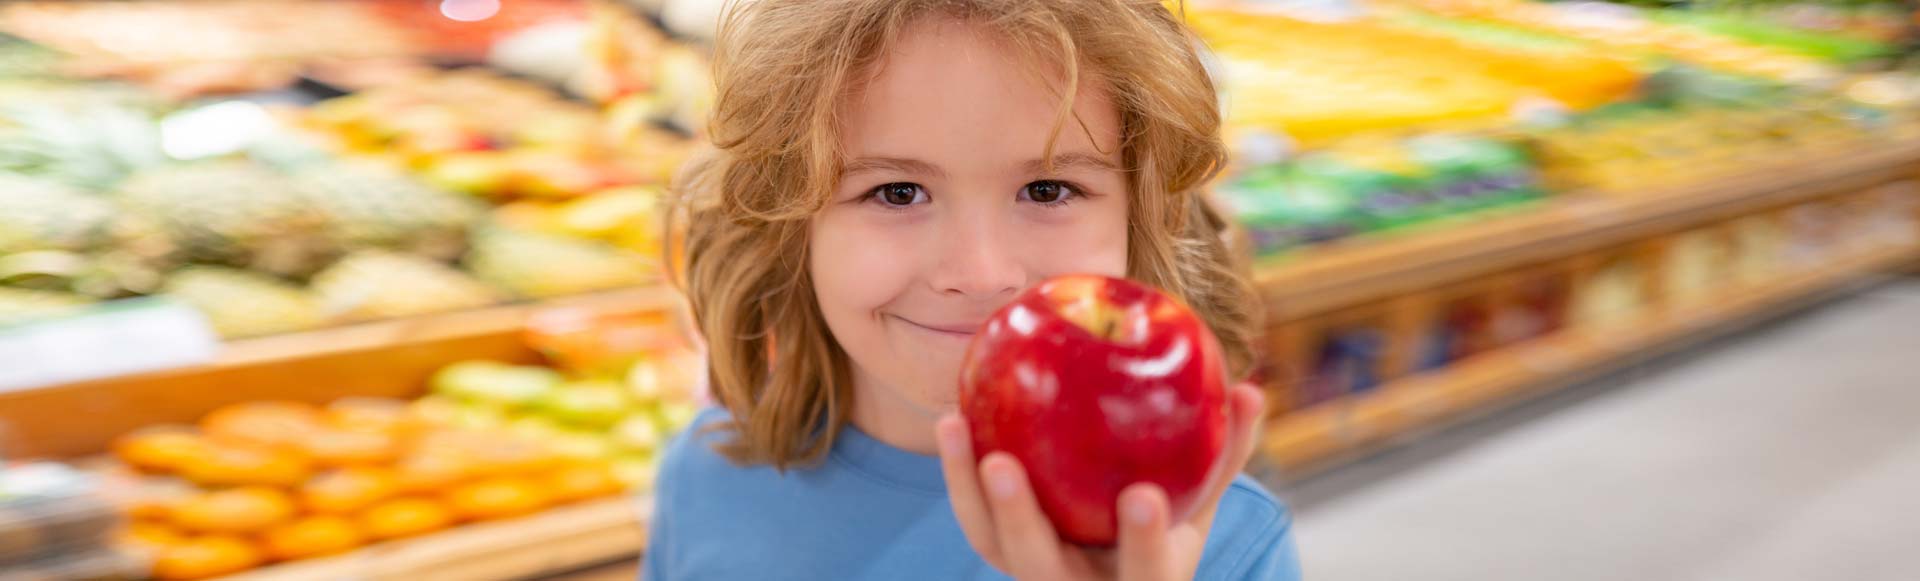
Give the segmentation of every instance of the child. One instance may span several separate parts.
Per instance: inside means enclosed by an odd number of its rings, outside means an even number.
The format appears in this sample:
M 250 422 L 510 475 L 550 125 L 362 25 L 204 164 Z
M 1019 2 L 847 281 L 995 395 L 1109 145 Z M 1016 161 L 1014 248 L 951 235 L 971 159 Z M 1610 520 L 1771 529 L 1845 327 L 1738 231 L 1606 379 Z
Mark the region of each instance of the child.
M 1114 550 L 1087 549 L 1061 542 L 1039 509 L 1017 460 L 1001 453 L 975 463 L 964 424 L 954 413 L 961 355 L 978 324 L 1023 289 L 1050 275 L 1081 272 L 1133 277 L 1175 293 L 1202 315 L 1218 335 L 1237 375 L 1249 366 L 1256 300 L 1230 266 L 1218 218 L 1203 205 L 1200 190 L 1224 162 L 1216 95 L 1196 53 L 1197 42 L 1162 3 L 1144 0 L 762 0 L 730 10 L 721 27 L 715 60 L 718 100 L 710 128 L 717 150 L 691 165 L 682 179 L 686 267 L 680 277 L 709 350 L 711 388 L 724 409 L 709 411 L 666 453 L 644 577 L 654 579 L 1293 579 L 1299 577 L 1286 509 L 1249 479 L 1235 477 L 1250 455 L 1261 393 L 1246 384 L 1232 390 L 1228 447 L 1197 515 L 1172 515 L 1158 487 L 1138 484 L 1120 495 L 1120 541 Z

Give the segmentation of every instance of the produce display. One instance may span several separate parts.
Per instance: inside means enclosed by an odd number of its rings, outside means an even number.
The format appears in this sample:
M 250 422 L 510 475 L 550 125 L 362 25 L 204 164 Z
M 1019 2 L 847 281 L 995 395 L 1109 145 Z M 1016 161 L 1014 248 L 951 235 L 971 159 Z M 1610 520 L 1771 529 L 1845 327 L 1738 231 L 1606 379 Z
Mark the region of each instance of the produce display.
M 1851 63 L 1892 56 L 1896 50 L 1886 26 L 1848 31 L 1841 27 L 1866 24 L 1873 21 L 1833 21 L 1828 27 L 1842 30 L 1816 30 L 1796 26 L 1762 15 L 1699 11 L 1693 12 L 1659 11 L 1648 14 L 1653 21 L 1688 27 L 1749 43 L 1771 47 L 1829 62 Z M 1898 14 L 1880 14 L 1880 19 L 1895 20 Z
M 60 316 L 79 312 L 93 302 L 85 297 L 64 293 L 11 288 L 0 288 L 0 325 L 7 325 Z
M 589 194 L 602 189 L 642 183 L 665 183 L 690 147 L 673 135 L 656 131 L 638 140 L 615 142 L 595 108 L 567 100 L 547 88 L 476 69 L 430 73 L 403 83 L 370 89 L 318 104 L 304 115 L 304 123 L 335 135 L 348 151 L 395 158 L 418 171 L 423 179 L 434 186 L 501 201 L 520 199 L 563 200 Z
M 1697 26 L 1670 23 L 1665 20 L 1700 19 L 1694 15 L 1672 16 L 1672 12 L 1657 10 L 1634 10 L 1626 7 L 1589 3 L 1556 4 L 1523 0 L 1412 0 L 1410 4 L 1444 15 L 1487 20 L 1584 40 L 1611 54 L 1626 54 L 1649 59 L 1673 59 L 1719 70 L 1785 81 L 1808 81 L 1837 76 L 1840 72 L 1829 62 L 1786 47 L 1756 43 Z
M 1506 43 L 1498 50 L 1420 26 L 1437 18 L 1323 23 L 1261 12 L 1194 12 L 1188 20 L 1220 58 L 1230 125 L 1278 131 L 1303 142 L 1315 143 L 1365 130 L 1399 128 L 1422 123 L 1471 120 L 1504 115 L 1531 98 L 1552 98 L 1574 108 L 1586 108 L 1622 97 L 1633 91 L 1639 75 L 1626 64 L 1580 47 L 1541 43 L 1518 48 Z
M 490 51 L 531 29 L 552 25 L 582 25 L 588 13 L 586 0 L 516 0 L 504 3 L 490 0 L 409 1 L 245 0 L 146 1 L 131 4 L 36 1 L 9 2 L 0 13 L 0 28 L 58 51 L 58 64 L 50 67 L 66 74 L 136 80 L 168 94 L 183 95 L 261 90 L 285 86 L 316 64 L 388 59 L 443 59 L 479 63 Z M 44 60 L 42 56 L 16 52 L 23 59 Z
M 308 329 L 331 324 L 418 315 L 647 284 L 656 281 L 662 249 L 658 206 L 663 169 L 648 175 L 645 164 L 677 164 L 684 140 L 662 137 L 652 152 L 605 147 L 592 110 L 560 99 L 545 89 L 473 71 L 438 76 L 421 90 L 370 91 L 287 112 L 296 122 L 273 124 L 270 110 L 233 101 L 182 107 L 115 85 L 26 80 L 1 92 L 0 149 L 0 290 L 0 309 L 9 320 L 61 314 L 72 303 L 159 294 L 199 307 L 222 336 L 244 337 Z M 172 127 L 210 113 L 268 120 L 263 134 L 233 143 L 222 152 L 181 158 Z M 434 93 L 445 108 L 416 101 Z M 495 114 L 496 110 L 525 111 L 522 117 Z
M 1256 257 L 1286 256 L 1306 246 L 1512 205 L 1556 193 L 1593 192 L 1619 196 L 1722 177 L 1823 152 L 1914 135 L 1918 82 L 1897 72 L 1850 76 L 1845 67 L 1895 54 L 1895 45 L 1883 37 L 1835 26 L 1816 31 L 1743 14 L 1575 3 L 1549 4 L 1522 0 L 1374 2 L 1335 14 L 1253 4 L 1190 11 L 1189 20 L 1217 56 L 1230 132 L 1240 163 L 1215 190 L 1215 201 L 1245 227 Z
M 434 374 L 421 399 L 347 398 L 320 405 L 289 401 L 248 402 L 216 409 L 191 426 L 157 425 L 120 436 L 111 452 L 126 470 L 141 475 L 128 507 L 129 522 L 117 533 L 121 544 L 151 558 L 153 575 L 162 579 L 196 579 L 224 575 L 272 563 L 339 554 L 381 541 L 425 535 L 464 523 L 510 518 L 577 501 L 650 491 L 660 447 L 691 420 L 700 398 L 693 384 L 699 361 L 664 314 L 610 315 L 553 310 L 538 316 L 525 339 L 553 362 L 551 366 L 472 361 L 453 364 Z
M 660 190 L 691 151 L 691 141 L 659 128 L 621 132 L 612 129 L 592 108 L 556 97 L 550 90 L 479 71 L 458 71 L 327 101 L 306 112 L 302 123 L 335 136 L 345 151 L 392 160 L 422 182 L 499 204 L 489 217 L 498 227 L 476 241 L 467 265 L 475 273 L 522 296 L 543 297 L 635 284 L 634 269 L 616 256 L 632 256 L 655 268 L 662 253 Z
M 1044 280 L 989 318 L 969 349 L 961 372 L 960 411 L 968 422 L 978 456 L 1004 451 L 1018 460 L 1030 476 L 1039 504 L 1064 539 L 1091 546 L 1113 546 L 1119 537 L 1115 508 L 1124 487 L 1150 481 L 1166 492 L 1175 522 L 1194 511 L 1210 472 L 1226 445 L 1228 408 L 1222 349 L 1203 321 L 1174 298 L 1138 282 L 1090 275 L 1070 275 Z
M 131 510 L 135 520 L 122 532 L 127 545 L 152 553 L 154 576 L 164 579 L 194 579 L 233 573 L 274 561 L 300 559 L 349 551 L 370 542 L 426 534 L 465 521 L 503 518 L 531 513 L 554 504 L 614 494 L 624 488 L 606 465 L 566 459 L 538 444 L 503 433 L 456 429 L 439 425 L 397 400 L 347 399 L 322 408 L 288 401 L 238 404 L 209 414 L 196 428 L 156 427 L 126 435 L 115 447 L 115 457 L 143 472 L 180 478 L 159 483 Z
M 1523 203 L 1546 195 L 1530 152 L 1515 142 L 1463 135 L 1428 134 L 1406 139 L 1354 139 L 1299 155 L 1288 161 L 1261 165 L 1242 170 L 1215 189 L 1214 200 L 1238 219 L 1250 238 L 1255 254 L 1270 255 L 1358 234 L 1420 224 L 1456 214 Z
M 0 13 L 0 115 L 0 321 L 54 318 L 87 303 L 160 293 L 199 308 L 225 337 L 246 337 L 656 283 L 664 249 L 660 200 L 664 186 L 694 143 L 680 132 L 706 110 L 688 88 L 704 85 L 705 59 L 640 21 L 625 63 L 655 72 L 622 86 L 616 119 L 551 87 L 471 66 L 450 69 L 426 56 L 478 64 L 494 48 L 529 30 L 585 48 L 588 2 L 273 2 L 9 3 Z M 495 56 L 535 67 L 565 66 L 508 50 Z
M 1884 124 L 1839 103 L 1804 100 L 1766 103 L 1681 105 L 1672 107 L 1624 106 L 1583 116 L 1566 125 L 1528 132 L 1527 141 L 1539 158 L 1545 183 L 1557 191 L 1590 190 L 1616 195 L 1634 195 L 1647 187 L 1696 182 L 1824 153 L 1881 136 Z
M 134 4 L 79 3 L 55 1 L 9 2 L 0 12 L 0 27 L 67 53 L 123 61 L 158 62 L 289 59 L 307 56 L 353 57 L 358 56 L 384 56 L 419 53 L 418 37 L 369 9 L 375 3 L 284 0 L 197 0 L 189 2 L 145 1 Z
M 586 2 L 582 0 L 443 0 L 432 2 L 372 2 L 374 10 L 395 25 L 423 38 L 423 42 L 431 52 L 442 55 L 477 56 L 484 55 L 500 41 L 515 32 L 554 22 L 576 22 L 585 18 Z
M 621 134 L 628 134 L 650 122 L 661 122 L 695 134 L 705 131 L 705 115 L 712 105 L 713 82 L 706 58 L 701 51 L 687 44 L 670 41 L 664 31 L 654 26 L 651 18 L 642 14 L 624 0 L 597 0 L 593 5 L 593 18 L 587 40 L 587 62 L 581 78 L 581 94 L 606 105 L 610 127 Z
M 693 420 L 701 399 L 697 389 L 702 357 L 687 346 L 669 320 L 656 313 L 629 315 L 596 315 L 588 311 L 547 311 L 534 320 L 526 341 L 553 363 L 553 367 L 517 365 L 486 361 L 461 362 L 442 369 L 431 379 L 429 395 L 413 403 L 415 411 L 455 427 L 508 432 L 547 447 L 565 457 L 608 463 L 622 482 L 642 490 L 650 488 L 660 446 Z
M 50 76 L 57 74 L 63 55 L 59 52 L 19 38 L 13 35 L 0 33 L 0 78 L 24 78 Z

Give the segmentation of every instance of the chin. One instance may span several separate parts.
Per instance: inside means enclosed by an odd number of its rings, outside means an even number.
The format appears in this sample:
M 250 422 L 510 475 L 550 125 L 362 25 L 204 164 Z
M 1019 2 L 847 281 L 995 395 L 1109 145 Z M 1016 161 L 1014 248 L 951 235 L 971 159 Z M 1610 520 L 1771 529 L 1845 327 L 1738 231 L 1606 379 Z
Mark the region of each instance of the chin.
M 904 382 L 895 384 L 903 387 L 900 391 L 902 395 L 912 400 L 915 405 L 940 412 L 955 410 L 958 402 L 958 366 L 949 367 L 943 366 L 928 366 L 911 370 L 901 375 L 905 376 Z
M 955 374 L 931 381 L 927 385 L 920 395 L 923 405 L 944 413 L 957 409 L 958 401 L 958 375 L 956 370 Z

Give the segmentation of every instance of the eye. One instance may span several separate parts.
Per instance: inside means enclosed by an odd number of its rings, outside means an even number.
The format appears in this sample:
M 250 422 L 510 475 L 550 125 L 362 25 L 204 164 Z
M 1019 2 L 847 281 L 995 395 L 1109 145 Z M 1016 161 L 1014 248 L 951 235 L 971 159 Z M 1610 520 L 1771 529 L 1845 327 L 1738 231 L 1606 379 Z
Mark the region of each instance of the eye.
M 1064 204 L 1068 201 L 1081 195 L 1076 187 L 1065 182 L 1050 180 L 1043 180 L 1030 183 L 1021 189 L 1021 199 L 1049 206 Z
M 902 182 L 883 184 L 875 189 L 868 195 L 884 205 L 892 207 L 903 207 L 926 203 L 928 199 L 928 195 L 924 188 L 918 184 Z

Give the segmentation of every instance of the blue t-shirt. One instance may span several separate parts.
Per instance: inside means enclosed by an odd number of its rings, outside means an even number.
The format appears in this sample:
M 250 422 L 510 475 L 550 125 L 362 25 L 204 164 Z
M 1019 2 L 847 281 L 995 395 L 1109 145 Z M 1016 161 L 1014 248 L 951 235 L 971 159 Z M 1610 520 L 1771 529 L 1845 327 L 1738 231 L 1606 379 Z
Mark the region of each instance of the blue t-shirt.
M 724 433 L 701 433 L 701 427 L 726 418 L 722 411 L 708 410 L 667 451 L 657 483 L 656 500 L 642 578 L 655 581 L 796 579 L 875 580 L 1007 580 L 972 551 L 950 507 L 938 458 L 905 451 L 880 442 L 849 425 L 840 433 L 827 459 L 815 467 L 791 468 L 783 475 L 769 466 L 736 466 L 711 448 Z M 1244 475 L 1223 496 L 1195 578 L 1209 580 L 1297 580 L 1300 576 L 1287 508 Z

